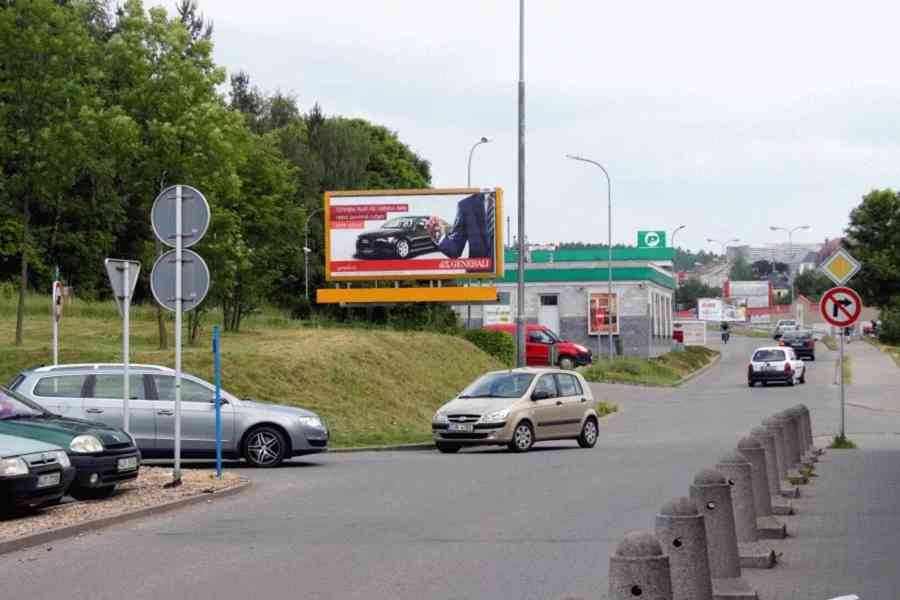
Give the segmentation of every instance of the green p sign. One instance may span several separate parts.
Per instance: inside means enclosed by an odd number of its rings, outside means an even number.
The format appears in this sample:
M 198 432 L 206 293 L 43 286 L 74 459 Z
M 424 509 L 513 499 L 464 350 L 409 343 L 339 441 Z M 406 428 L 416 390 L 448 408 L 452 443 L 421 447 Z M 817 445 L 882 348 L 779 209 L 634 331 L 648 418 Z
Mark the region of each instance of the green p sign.
M 661 230 L 655 231 L 639 231 L 637 244 L 639 248 L 662 248 L 666 247 L 666 232 Z

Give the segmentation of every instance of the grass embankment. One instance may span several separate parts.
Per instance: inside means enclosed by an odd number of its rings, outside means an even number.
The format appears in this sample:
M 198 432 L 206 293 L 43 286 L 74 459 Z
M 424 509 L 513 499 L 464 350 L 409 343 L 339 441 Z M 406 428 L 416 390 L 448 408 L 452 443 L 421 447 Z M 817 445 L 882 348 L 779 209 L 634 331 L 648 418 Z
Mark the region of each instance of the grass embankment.
M 772 337 L 772 333 L 767 330 L 762 330 L 743 327 L 733 327 L 731 331 L 733 335 L 755 338 L 764 338 L 769 339 Z
M 687 376 L 705 366 L 720 353 L 701 346 L 690 346 L 681 351 L 669 352 L 657 358 L 648 359 L 629 357 L 620 357 L 613 360 L 598 360 L 591 366 L 582 370 L 582 374 L 590 381 L 609 383 L 620 383 L 659 386 L 676 386 Z
M 869 337 L 865 337 L 864 340 L 888 355 L 894 360 L 896 364 L 900 367 L 900 346 L 889 345 L 881 342 L 876 339 Z
M 460 337 L 427 333 L 329 327 L 312 328 L 272 312 L 245 321 L 242 332 L 222 335 L 223 386 L 235 395 L 305 407 L 318 412 L 328 421 L 334 446 L 355 446 L 417 442 L 430 440 L 430 423 L 434 410 L 484 371 L 503 367 L 499 362 Z M 121 358 L 121 322 L 113 303 L 75 302 L 67 306 L 61 325 L 60 363 L 120 362 Z M 45 365 L 51 361 L 51 332 L 48 298 L 35 295 L 27 304 L 24 347 L 14 346 L 15 300 L 0 297 L 0 382 L 6 383 L 23 368 Z M 133 362 L 174 366 L 174 350 L 159 350 L 155 307 L 135 306 L 131 315 L 131 346 Z M 213 356 L 210 349 L 210 324 L 195 347 L 184 345 L 183 369 L 211 381 L 213 376 Z M 207 322 L 221 321 L 217 314 L 210 314 Z M 174 324 L 168 321 L 170 343 Z

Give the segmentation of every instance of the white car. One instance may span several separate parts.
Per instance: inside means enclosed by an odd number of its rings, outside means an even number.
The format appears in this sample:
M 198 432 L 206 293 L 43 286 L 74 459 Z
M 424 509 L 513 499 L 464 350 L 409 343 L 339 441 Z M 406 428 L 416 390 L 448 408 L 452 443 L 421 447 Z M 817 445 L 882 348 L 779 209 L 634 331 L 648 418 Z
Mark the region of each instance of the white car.
M 747 374 L 749 387 L 753 387 L 757 382 L 761 382 L 764 386 L 771 382 L 782 383 L 792 386 L 796 383 L 804 384 L 806 367 L 805 363 L 797 357 L 793 349 L 786 347 L 779 347 L 764 347 L 756 349 L 751 358 Z

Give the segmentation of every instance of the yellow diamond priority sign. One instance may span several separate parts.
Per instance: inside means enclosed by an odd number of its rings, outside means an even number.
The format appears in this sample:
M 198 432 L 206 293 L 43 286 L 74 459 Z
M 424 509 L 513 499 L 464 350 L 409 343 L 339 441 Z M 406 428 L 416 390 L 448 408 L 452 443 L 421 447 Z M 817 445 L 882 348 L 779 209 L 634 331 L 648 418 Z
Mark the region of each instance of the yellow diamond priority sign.
M 821 267 L 822 272 L 826 274 L 836 285 L 841 286 L 847 283 L 861 268 L 861 264 L 843 248 L 839 248 L 825 260 Z

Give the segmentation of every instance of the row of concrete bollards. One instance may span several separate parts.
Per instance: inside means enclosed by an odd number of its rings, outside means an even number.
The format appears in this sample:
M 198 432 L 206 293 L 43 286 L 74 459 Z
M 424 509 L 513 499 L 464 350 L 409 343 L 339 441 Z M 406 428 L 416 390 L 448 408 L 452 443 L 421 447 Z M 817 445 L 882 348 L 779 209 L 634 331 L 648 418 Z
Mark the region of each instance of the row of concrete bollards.
M 628 533 L 609 560 L 609 597 L 614 600 L 634 599 L 638 597 L 660 600 L 758 599 L 758 595 L 742 577 L 742 568 L 772 568 L 777 558 L 774 551 L 762 545 L 760 540 L 786 538 L 788 528 L 775 516 L 793 514 L 793 508 L 785 499 L 799 496 L 799 485 L 808 482 L 808 473 L 822 451 L 814 447 L 809 409 L 801 404 L 768 417 L 712 468 L 697 473 L 689 489 L 689 497 L 677 498 L 663 505 L 656 516 L 655 532 L 641 531 Z

